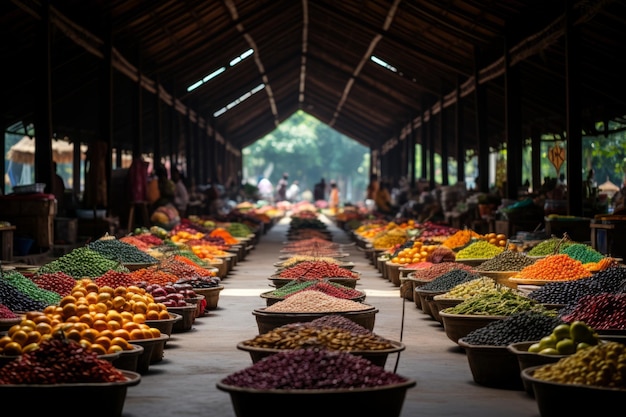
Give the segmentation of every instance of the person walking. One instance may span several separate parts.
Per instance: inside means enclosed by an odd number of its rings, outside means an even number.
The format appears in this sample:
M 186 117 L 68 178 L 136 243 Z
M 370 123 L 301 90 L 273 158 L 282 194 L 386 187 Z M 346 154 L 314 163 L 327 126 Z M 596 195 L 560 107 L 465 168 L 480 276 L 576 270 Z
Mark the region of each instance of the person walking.
M 325 179 L 321 178 L 320 182 L 314 185 L 313 197 L 314 201 L 314 202 L 322 200 L 325 200 L 326 186 Z
M 288 186 L 288 175 L 285 171 L 282 176 L 280 180 L 278 181 L 276 189 L 276 202 L 284 201 L 287 200 L 286 194 Z
M 173 167 L 171 174 L 171 178 L 175 185 L 174 200 L 173 202 L 178 211 L 181 218 L 186 216 L 187 208 L 190 200 L 188 191 L 181 174 L 179 170 Z
M 300 197 L 300 191 L 299 182 L 296 180 L 294 180 L 287 190 L 286 193 L 286 198 L 289 202 L 294 203 L 299 201 Z
M 330 184 L 329 205 L 331 215 L 336 215 L 338 211 L 339 204 L 340 198 L 340 193 L 337 185 L 335 181 L 331 180 Z

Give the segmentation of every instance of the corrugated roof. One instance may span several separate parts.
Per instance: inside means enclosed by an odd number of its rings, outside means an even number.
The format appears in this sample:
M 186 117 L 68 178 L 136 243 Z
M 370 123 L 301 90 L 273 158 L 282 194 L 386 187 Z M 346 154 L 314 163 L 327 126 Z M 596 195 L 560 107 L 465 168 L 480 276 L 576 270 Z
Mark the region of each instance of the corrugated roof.
M 193 0 L 67 0 L 54 2 L 50 9 L 53 36 L 51 40 L 53 123 L 57 135 L 89 141 L 99 137 L 103 59 L 109 39 L 114 51 L 113 132 L 115 146 L 128 147 L 138 133 L 148 151 L 156 140 L 163 140 L 163 149 L 169 149 L 169 139 L 185 128 L 185 119 L 199 120 L 202 128 L 210 129 L 238 150 L 261 138 L 300 109 L 374 150 L 420 125 L 422 116 L 453 108 L 458 87 L 465 118 L 465 142 L 468 149 L 477 149 L 474 96 L 476 69 L 479 83 L 486 86 L 489 114 L 487 135 L 490 146 L 497 147 L 504 141 L 504 50 L 508 50 L 512 64 L 521 70 L 523 135 L 538 131 L 565 131 L 565 37 L 564 2 L 539 0 L 424 0 L 402 1 L 368 0 L 237 0 L 215 1 Z M 626 2 L 581 0 L 574 2 L 574 27 L 579 37 L 581 116 L 584 129 L 592 129 L 594 121 L 621 118 L 626 114 L 625 85 L 620 64 L 626 52 Z M 13 0 L 0 3 L 0 32 L 3 67 L 1 115 L 5 126 L 32 121 L 36 95 L 40 93 L 35 82 L 42 48 L 36 41 L 45 2 L 34 0 Z M 266 87 L 219 117 L 212 114 L 261 84 Z M 186 88 L 222 66 L 229 68 L 224 73 L 189 93 Z M 444 133 L 450 156 L 455 154 L 452 115 Z M 230 60 L 252 47 L 254 55 L 229 69 Z M 390 72 L 370 60 L 372 54 L 396 67 L 397 73 Z M 140 73 L 143 89 L 141 107 L 136 99 Z M 141 129 L 137 125 L 139 107 L 143 110 Z M 156 133 L 157 119 L 163 128 L 160 139 Z

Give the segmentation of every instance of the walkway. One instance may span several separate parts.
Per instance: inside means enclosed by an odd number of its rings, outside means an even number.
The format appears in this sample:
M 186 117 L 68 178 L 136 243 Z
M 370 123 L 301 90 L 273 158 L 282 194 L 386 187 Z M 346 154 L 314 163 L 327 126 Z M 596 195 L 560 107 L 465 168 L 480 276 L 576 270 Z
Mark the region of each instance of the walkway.
M 191 330 L 183 333 L 175 333 L 167 343 L 162 361 L 151 365 L 138 386 L 128 388 L 123 417 L 207 416 L 212 417 L 235 417 L 229 394 L 218 390 L 214 384 L 225 376 L 253 364 L 248 353 L 236 349 L 236 344 L 259 334 L 252 310 L 266 306 L 265 300 L 258 294 L 270 290 L 268 277 L 272 275 L 288 230 L 289 218 L 285 218 L 262 236 L 259 243 L 228 275 L 223 281 L 225 288 L 221 293 L 218 308 L 205 317 L 197 318 Z M 401 417 L 471 416 L 490 417 L 538 417 L 539 413 L 535 401 L 523 391 L 503 390 L 483 387 L 473 382 L 465 354 L 447 337 L 440 324 L 416 308 L 415 304 L 400 297 L 399 289 L 381 275 L 358 248 L 351 246 L 349 260 L 355 263 L 354 270 L 362 273 L 357 288 L 366 292 L 365 302 L 379 308 L 373 332 L 393 340 L 402 340 L 407 346 L 404 352 L 389 356 L 385 368 L 416 380 L 418 385 L 408 390 Z M 335 242 L 350 243 L 348 236 L 334 225 L 328 224 Z M 272 414 L 269 410 L 259 410 L 259 416 Z

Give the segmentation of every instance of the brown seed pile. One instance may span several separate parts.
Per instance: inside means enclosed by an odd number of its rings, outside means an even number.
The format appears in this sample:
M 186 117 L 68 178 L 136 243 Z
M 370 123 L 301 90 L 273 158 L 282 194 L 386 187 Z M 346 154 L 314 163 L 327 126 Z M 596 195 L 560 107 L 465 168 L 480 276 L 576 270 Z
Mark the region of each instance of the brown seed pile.
M 311 290 L 294 294 L 283 300 L 266 307 L 265 311 L 274 312 L 300 312 L 304 313 L 309 312 L 343 312 L 369 310 L 372 306 L 362 303 L 330 296 L 321 292 L 315 290 Z

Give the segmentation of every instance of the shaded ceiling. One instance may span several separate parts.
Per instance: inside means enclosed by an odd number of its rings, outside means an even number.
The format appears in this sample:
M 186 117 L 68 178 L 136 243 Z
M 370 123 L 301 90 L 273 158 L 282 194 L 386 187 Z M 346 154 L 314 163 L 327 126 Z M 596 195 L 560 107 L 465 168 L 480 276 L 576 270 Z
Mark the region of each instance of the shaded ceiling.
M 355 0 L 224 0 L 67 0 L 50 2 L 52 112 L 53 130 L 57 135 L 88 142 L 99 137 L 103 99 L 102 76 L 108 41 L 112 47 L 113 79 L 113 145 L 127 149 L 138 134 L 148 152 L 158 140 L 166 151 L 190 120 L 213 132 L 236 149 L 252 144 L 300 109 L 373 150 L 407 134 L 443 107 L 447 127 L 454 125 L 454 105 L 460 96 L 465 124 L 464 140 L 468 149 L 477 149 L 474 96 L 475 74 L 486 89 L 489 146 L 498 147 L 504 140 L 504 51 L 508 49 L 511 64 L 520 70 L 523 135 L 539 131 L 558 132 L 565 131 L 565 26 L 563 1 L 527 0 Z M 573 24 L 578 37 L 581 114 L 583 128 L 591 129 L 597 120 L 620 119 L 626 114 L 626 96 L 621 63 L 626 52 L 626 2 L 601 0 L 574 0 Z M 46 2 L 31 0 L 12 0 L 0 2 L 0 32 L 3 67 L 1 113 L 4 128 L 33 121 L 41 69 L 42 44 L 37 41 Z M 217 118 L 212 114 L 262 84 L 266 87 Z M 228 70 L 189 93 L 186 88 L 224 65 Z M 229 62 L 252 47 L 254 54 L 230 69 Z M 394 73 L 370 61 L 373 54 L 398 69 Z M 444 138 L 454 141 L 453 129 L 445 127 Z M 449 155 L 455 157 L 455 146 L 450 146 Z

